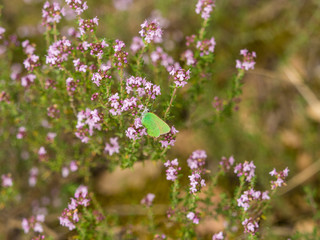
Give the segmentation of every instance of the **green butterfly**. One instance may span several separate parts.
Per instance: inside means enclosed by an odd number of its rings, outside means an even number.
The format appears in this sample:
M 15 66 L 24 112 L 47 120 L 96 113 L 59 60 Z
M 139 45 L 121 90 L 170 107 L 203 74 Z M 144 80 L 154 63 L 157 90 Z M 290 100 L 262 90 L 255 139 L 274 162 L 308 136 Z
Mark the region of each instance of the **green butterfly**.
M 166 123 L 160 118 L 156 115 L 153 113 L 147 111 L 149 110 L 144 110 L 144 111 L 142 114 L 142 124 L 147 130 L 147 134 L 152 137 L 158 137 L 163 134 L 170 132 L 170 128 L 167 123 Z

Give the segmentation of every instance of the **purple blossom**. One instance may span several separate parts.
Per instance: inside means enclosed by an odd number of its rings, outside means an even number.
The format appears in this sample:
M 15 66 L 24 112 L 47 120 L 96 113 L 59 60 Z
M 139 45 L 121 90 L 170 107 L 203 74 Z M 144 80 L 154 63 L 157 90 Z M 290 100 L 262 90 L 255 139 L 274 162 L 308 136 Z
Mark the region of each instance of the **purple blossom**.
M 99 87 L 101 83 L 101 81 L 107 79 L 111 79 L 112 76 L 111 75 L 109 72 L 109 70 L 112 68 L 109 66 L 104 66 L 104 67 L 98 70 L 98 72 L 94 73 L 93 72 L 92 78 L 91 80 Z
M 255 170 L 256 166 L 254 164 L 252 160 L 250 163 L 247 161 L 243 162 L 245 163 L 240 163 L 235 166 L 234 169 L 234 173 L 236 173 L 238 177 L 245 176 L 245 180 L 248 182 L 250 182 L 255 175 Z
M 176 141 L 176 135 L 179 131 L 174 128 L 176 127 L 172 126 L 170 132 L 166 134 L 162 135 L 163 140 L 158 141 L 161 143 L 161 147 L 166 148 L 169 146 L 174 146 L 174 145 Z
M 61 19 L 61 16 L 64 16 L 65 14 L 64 8 L 61 8 L 59 4 L 60 3 L 54 2 L 51 4 L 47 1 L 46 1 L 43 7 L 42 12 L 42 24 L 45 25 L 50 26 L 54 24 L 52 23 L 59 23 Z
M 155 197 L 155 194 L 149 193 L 141 200 L 140 204 L 141 203 L 143 205 L 148 206 L 146 207 L 151 207 L 152 204 Z
M 191 66 L 195 66 L 196 62 L 196 59 L 194 58 L 194 54 L 192 50 L 188 49 L 182 54 L 182 60 L 186 62 L 186 65 Z
M 79 186 L 74 195 L 74 198 L 71 198 L 71 202 L 68 204 L 68 208 L 65 208 L 60 217 L 59 216 L 60 225 L 67 227 L 68 227 L 70 231 L 76 228 L 75 224 L 80 221 L 81 213 L 81 207 L 85 207 L 89 206 L 90 199 L 88 197 L 88 190 L 86 186 L 82 186 Z
M 94 129 L 101 130 L 102 116 L 96 109 L 94 110 L 87 108 L 84 112 L 83 110 L 77 113 L 77 123 L 76 128 L 77 130 L 75 134 L 82 142 L 87 143 L 89 140 L 89 136 L 93 136 L 93 131 Z
M 40 161 L 42 161 L 46 160 L 47 156 L 47 151 L 46 150 L 42 145 L 38 151 L 38 156 Z
M 223 240 L 224 238 L 223 233 L 221 230 L 219 233 L 215 234 L 212 236 L 212 240 Z
M 11 174 L 4 174 L 2 175 L 1 176 L 2 183 L 1 186 L 7 188 L 5 187 L 9 187 L 13 186 L 13 182 L 11 176 Z
M 51 118 L 59 118 L 60 116 L 60 110 L 59 110 L 57 105 L 55 104 L 47 108 L 47 115 Z
M 212 13 L 214 6 L 215 8 L 215 1 L 213 0 L 198 0 L 198 2 L 196 6 L 196 10 L 195 10 L 197 14 L 201 14 L 201 17 L 206 20 L 208 20 L 210 17 L 211 11 Z
M 276 177 L 276 181 L 271 181 L 271 188 L 272 190 L 286 185 L 285 180 L 288 175 L 289 171 L 288 167 L 286 168 L 282 171 L 279 172 L 279 173 L 274 169 L 269 173 L 270 175 Z
M 126 135 L 129 139 L 136 140 L 141 138 L 142 136 L 147 135 L 146 128 L 143 127 L 141 120 L 141 118 L 136 118 L 134 122 L 133 126 L 129 127 L 126 131 Z
M 22 126 L 23 127 L 19 127 L 18 132 L 16 136 L 17 139 L 21 139 L 25 137 L 26 135 L 26 128 Z
M 127 63 L 127 60 L 128 52 L 121 50 L 125 47 L 125 43 L 122 41 L 117 39 L 116 41 L 115 39 L 116 44 L 113 47 L 114 51 L 115 51 L 113 60 L 118 69 L 123 68 L 124 68 Z
M 154 20 L 149 23 L 148 22 L 146 19 L 142 25 L 141 23 L 141 29 L 139 32 L 140 36 L 144 39 L 145 42 L 150 43 L 151 43 L 151 41 L 157 42 L 161 42 L 162 40 L 162 33 L 163 35 L 162 29 L 161 29 L 157 20 Z
M 21 84 L 22 86 L 27 88 L 28 87 L 33 83 L 36 78 L 36 75 L 32 74 L 28 74 L 28 75 L 22 77 L 21 80 Z
M 170 68 L 171 70 L 170 66 L 174 65 L 175 62 L 174 62 L 173 58 L 166 53 L 161 47 L 157 47 L 155 51 L 153 51 L 150 55 L 151 60 L 154 65 L 158 65 L 159 64 L 164 67 L 169 71 Z
M 78 59 L 73 60 L 73 63 L 76 71 L 79 72 L 84 72 L 84 74 L 87 70 L 88 66 L 81 62 L 80 61 L 79 57 Z
M 30 41 L 28 40 L 26 40 L 21 43 L 21 44 L 25 54 L 28 55 L 33 55 L 35 50 L 35 46 L 34 44 L 30 44 Z
M 206 161 L 207 156 L 206 152 L 203 150 L 197 150 L 192 153 L 192 155 L 188 158 L 187 162 L 190 169 L 193 170 L 202 168 L 205 164 L 205 159 Z
M 174 82 L 178 88 L 180 87 L 184 87 L 187 83 L 187 82 L 190 78 L 190 70 L 187 70 L 187 71 L 181 68 L 177 70 L 176 69 L 172 69 L 169 74 L 173 76 L 175 81 Z
M 98 24 L 99 19 L 96 17 L 92 19 L 87 19 L 85 20 L 81 18 L 79 20 L 79 29 L 78 27 L 81 36 L 85 34 L 86 31 L 93 32 L 94 32 L 95 28 L 97 27 L 99 23 Z
M 187 218 L 193 222 L 195 224 L 199 224 L 199 220 L 200 220 L 198 216 L 197 215 L 199 214 L 192 212 L 190 212 L 187 214 Z
M 226 171 L 230 170 L 231 166 L 233 166 L 233 165 L 235 161 L 233 156 L 231 156 L 228 158 L 227 158 L 223 156 L 221 159 L 220 163 L 219 163 L 221 167 L 224 170 L 222 171 Z
M 211 51 L 211 53 L 213 53 L 215 48 L 216 43 L 214 37 L 210 38 L 212 39 L 207 39 L 200 41 L 197 42 L 196 48 L 200 50 L 200 56 L 209 55 Z
M 248 191 L 244 191 L 244 192 L 237 201 L 239 207 L 241 207 L 246 211 L 249 209 L 251 202 L 256 201 L 258 201 L 269 200 L 270 198 L 267 191 L 264 192 L 256 191 L 253 189 L 249 189 Z
M 82 0 L 65 0 L 68 5 L 73 9 L 74 9 L 77 15 L 79 15 L 84 11 L 88 9 L 87 2 L 83 2 Z
M 74 79 L 70 77 L 66 79 L 66 84 L 67 90 L 69 95 L 73 95 L 75 92 L 77 88 L 79 81 L 80 80 L 74 80 Z
M 28 219 L 24 218 L 23 217 L 22 224 L 22 229 L 23 229 L 25 233 L 29 233 L 30 230 L 33 230 L 35 232 L 39 232 L 39 233 L 43 232 L 43 228 L 41 224 L 45 220 L 45 216 L 42 214 L 40 214 L 35 217 L 33 216 Z
M 39 60 L 39 56 L 33 54 L 31 55 L 30 55 L 25 59 L 23 63 L 25 68 L 29 71 L 33 71 L 36 67 L 40 66 Z
M 70 41 L 64 37 L 56 42 L 55 42 L 50 46 L 49 47 L 48 52 L 46 58 L 46 64 L 50 64 L 50 66 L 56 66 L 61 67 L 61 64 L 66 61 L 68 60 L 68 56 L 71 54 L 71 50 L 73 50 L 73 48 Z
M 254 51 L 250 53 L 247 49 L 244 49 L 240 51 L 240 55 L 244 56 L 243 57 L 243 61 L 241 62 L 240 60 L 236 60 L 236 68 L 241 69 L 249 70 L 250 69 L 254 69 L 255 63 L 254 59 L 256 58 L 256 53 Z
M 57 134 L 53 132 L 48 132 L 46 139 L 48 142 L 53 142 L 55 137 L 57 136 Z
M 178 171 L 182 170 L 181 169 L 181 167 L 179 167 L 178 159 L 177 158 L 171 161 L 169 159 L 168 161 L 164 163 L 164 165 L 167 169 L 166 170 L 166 179 L 170 181 L 175 181 L 177 179 Z
M 153 84 L 150 82 L 146 81 L 146 79 L 144 78 L 131 76 L 131 77 L 128 78 L 126 82 L 126 90 L 127 94 L 134 93 L 140 97 L 147 96 L 152 98 L 150 99 L 155 99 L 156 97 L 157 96 L 161 94 L 160 87 L 160 86 Z
M 67 167 L 63 167 L 61 171 L 62 177 L 65 178 L 69 175 L 69 169 Z
M 95 56 L 99 59 L 102 59 L 103 55 L 103 49 L 109 46 L 105 41 L 106 40 L 102 40 L 101 42 L 94 43 L 90 43 L 90 55 Z
M 111 144 L 107 143 L 106 144 L 104 151 L 110 155 L 111 156 L 115 153 L 119 153 L 120 147 L 118 143 L 118 137 L 113 137 L 115 138 L 110 138 L 110 143 Z
M 78 170 L 78 166 L 76 161 L 71 161 L 69 167 L 71 172 L 74 172 Z
M 258 223 L 255 221 L 250 217 L 250 218 L 245 219 L 242 223 L 242 224 L 244 228 L 244 233 L 250 233 L 252 235 L 256 235 L 254 234 L 258 231 L 259 227 Z
M 134 54 L 135 54 L 145 46 L 143 41 L 140 37 L 134 36 L 136 37 L 133 37 L 132 43 L 130 47 L 130 48 L 133 53 Z

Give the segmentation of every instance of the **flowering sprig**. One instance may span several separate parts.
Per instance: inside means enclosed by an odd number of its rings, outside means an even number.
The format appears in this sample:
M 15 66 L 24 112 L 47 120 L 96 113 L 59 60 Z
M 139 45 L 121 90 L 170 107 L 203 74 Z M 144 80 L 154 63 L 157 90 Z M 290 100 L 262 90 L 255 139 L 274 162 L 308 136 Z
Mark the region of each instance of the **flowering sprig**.
M 176 141 L 176 136 L 179 131 L 174 128 L 176 127 L 172 126 L 169 133 L 165 134 L 162 136 L 163 140 L 158 141 L 161 143 L 161 147 L 166 148 L 168 148 L 170 146 L 174 146 L 174 145 Z
M 181 167 L 179 167 L 178 159 L 177 158 L 171 161 L 169 159 L 168 161 L 164 163 L 164 165 L 167 169 L 166 170 L 166 179 L 170 181 L 175 181 L 177 179 L 178 171 L 182 170 L 181 169 Z
M 151 43 L 151 41 L 157 42 L 161 42 L 162 40 L 162 29 L 161 29 L 157 20 L 153 20 L 150 22 L 149 23 L 146 19 L 142 25 L 141 23 L 141 29 L 139 32 L 139 33 L 143 40 L 147 43 Z
M 256 53 L 254 51 L 250 53 L 247 49 L 243 49 L 240 51 L 240 55 L 244 56 L 243 57 L 242 63 L 240 60 L 236 60 L 236 68 L 241 69 L 247 70 L 251 69 L 253 70 L 255 65 L 255 61 L 254 60 L 256 57 Z
M 251 181 L 255 175 L 255 170 L 256 166 L 254 164 L 252 160 L 251 162 L 245 161 L 244 163 L 240 163 L 235 166 L 234 169 L 234 173 L 236 173 L 238 177 L 244 176 L 246 181 L 248 182 L 252 182 Z
M 200 14 L 203 19 L 208 20 L 210 17 L 211 13 L 213 10 L 215 6 L 215 1 L 213 0 L 198 0 L 196 7 L 196 10 L 195 10 L 197 14 Z
M 289 171 L 288 167 L 283 170 L 284 171 L 277 172 L 276 169 L 273 169 L 269 174 L 272 176 L 276 177 L 276 181 L 271 180 L 271 189 L 273 190 L 275 189 L 286 185 L 285 180 L 288 175 Z
M 214 52 L 215 47 L 216 43 L 214 37 L 210 38 L 212 39 L 206 39 L 197 41 L 196 47 L 200 52 L 200 56 L 204 56 Z
M 256 202 L 270 199 L 270 196 L 268 195 L 268 191 L 260 192 L 262 191 L 255 191 L 255 190 L 251 188 L 243 193 L 237 201 L 238 202 L 238 206 L 241 207 L 246 211 L 250 208 L 251 204 L 251 202 Z
M 84 12 L 84 11 L 88 9 L 87 3 L 86 1 L 78 0 L 65 0 L 68 5 L 73 9 L 74 9 L 77 15 L 79 15 Z
M 141 201 L 140 203 L 143 205 L 145 205 L 147 207 L 151 207 L 153 203 L 155 196 L 156 195 L 152 193 L 148 193 Z
M 11 174 L 5 174 L 1 175 L 1 186 L 5 188 L 10 187 L 14 186 L 13 185 L 13 181 L 11 177 Z
M 33 216 L 28 219 L 24 218 L 23 217 L 22 224 L 22 228 L 24 231 L 24 233 L 29 233 L 31 229 L 32 230 L 35 232 L 43 233 L 43 228 L 41 224 L 45 220 L 45 216 L 42 214 L 40 214 L 35 217 Z
M 254 220 L 250 217 L 251 218 L 246 218 L 242 223 L 242 224 L 244 228 L 244 232 L 246 233 L 250 233 L 251 235 L 255 235 L 259 228 L 259 226 L 258 222 Z
M 110 143 L 106 143 L 104 151 L 110 155 L 111 156 L 115 153 L 119 153 L 120 147 L 118 141 L 118 137 L 113 137 L 115 138 L 110 138 Z
M 71 198 L 71 202 L 68 204 L 68 208 L 65 208 L 60 217 L 59 216 L 60 225 L 64 226 L 69 228 L 70 231 L 76 228 L 76 225 L 79 221 L 81 217 L 81 211 L 83 207 L 88 207 L 91 200 L 90 199 L 88 195 L 88 190 L 86 186 L 79 186 L 76 191 L 74 195 L 74 198 Z
M 206 152 L 203 150 L 197 150 L 192 153 L 192 155 L 188 158 L 187 162 L 189 167 L 192 171 L 192 174 L 188 176 L 188 177 L 190 181 L 190 185 L 191 187 L 189 188 L 191 193 L 195 193 L 201 190 L 202 187 L 206 186 L 205 179 L 203 179 L 201 175 L 205 173 L 205 171 L 206 171 L 204 167 L 206 158 L 207 158 Z
M 229 171 L 235 162 L 234 158 L 235 157 L 231 156 L 228 158 L 227 158 L 223 156 L 221 159 L 221 162 L 220 160 L 219 164 L 223 171 Z
M 46 0 L 42 9 L 42 25 L 46 25 L 48 27 L 52 26 L 55 23 L 59 23 L 61 19 L 61 16 L 65 16 L 65 12 L 64 8 L 61 8 L 60 4 L 57 2 L 50 3 L 47 1 Z
M 92 19 L 84 19 L 80 18 L 79 23 L 79 29 L 78 27 L 81 36 L 85 34 L 87 30 L 88 31 L 92 33 L 95 30 L 99 23 L 99 19 L 96 17 Z

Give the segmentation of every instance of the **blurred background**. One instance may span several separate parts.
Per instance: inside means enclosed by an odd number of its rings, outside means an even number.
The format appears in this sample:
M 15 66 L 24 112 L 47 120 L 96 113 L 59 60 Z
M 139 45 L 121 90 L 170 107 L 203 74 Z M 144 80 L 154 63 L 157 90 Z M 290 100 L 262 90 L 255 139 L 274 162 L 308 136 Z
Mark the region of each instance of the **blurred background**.
M 238 162 L 253 161 L 257 166 L 256 171 L 259 190 L 269 189 L 270 171 L 274 168 L 281 170 L 288 166 L 290 170 L 288 186 L 281 191 L 273 202 L 272 210 L 264 221 L 263 239 L 286 239 L 295 232 L 311 233 L 317 225 L 320 229 L 319 221 L 315 220 L 316 208 L 320 198 L 319 184 L 320 156 L 319 142 L 320 102 L 320 0 L 245 0 L 239 1 L 226 0 L 217 2 L 206 37 L 214 37 L 216 42 L 214 72 L 206 87 L 204 100 L 196 110 L 196 120 L 208 117 L 204 114 L 212 107 L 212 102 L 215 96 L 226 99 L 231 85 L 231 76 L 236 72 L 234 59 L 239 59 L 239 51 L 244 48 L 257 53 L 255 70 L 248 71 L 243 79 L 244 85 L 239 108 L 231 117 L 206 125 L 196 121 L 177 127 L 179 131 L 176 146 L 169 151 L 169 159 L 178 158 L 182 163 L 194 150 L 203 149 L 208 152 L 208 168 L 215 172 L 221 157 L 233 155 Z M 145 19 L 158 18 L 164 28 L 164 48 L 177 62 L 185 46 L 185 37 L 199 31 L 202 20 L 195 12 L 196 0 L 88 0 L 89 8 L 84 14 L 88 19 L 98 15 L 99 21 L 98 36 L 114 39 L 122 39 L 129 47 L 133 36 L 137 36 L 140 29 L 140 25 Z M 139 239 L 144 239 L 142 229 L 135 225 L 136 220 L 145 216 L 144 208 L 138 206 L 142 198 L 149 192 L 155 193 L 155 214 L 159 222 L 164 221 L 169 198 L 168 193 L 169 183 L 165 181 L 164 170 L 161 165 L 147 162 L 135 164 L 134 170 L 116 170 L 112 174 L 104 172 L 98 174 L 94 181 L 99 198 L 110 211 L 119 214 L 119 222 L 129 227 L 132 232 L 139 232 Z M 2 11 L 2 24 L 10 34 L 17 34 L 20 40 L 28 38 L 40 48 L 44 48 L 45 44 L 42 34 L 41 17 L 42 0 L 0 0 Z M 206 219 L 197 229 L 198 233 L 206 239 L 210 239 L 211 234 L 224 229 L 224 219 Z M 23 239 L 16 222 L 5 224 L 3 218 L 0 227 L 0 239 Z M 231 173 L 216 191 L 231 194 L 234 189 L 235 178 Z M 52 229 L 58 232 L 63 230 L 53 220 Z M 15 62 L 22 62 L 26 56 L 15 55 Z M 178 111 L 182 120 L 185 116 L 182 111 Z M 308 204 L 311 194 L 313 205 Z M 52 215 L 52 219 L 56 219 L 57 215 Z M 75 27 L 75 22 L 69 22 Z M 170 232 L 170 228 L 163 229 Z M 66 193 L 65 200 L 69 197 Z

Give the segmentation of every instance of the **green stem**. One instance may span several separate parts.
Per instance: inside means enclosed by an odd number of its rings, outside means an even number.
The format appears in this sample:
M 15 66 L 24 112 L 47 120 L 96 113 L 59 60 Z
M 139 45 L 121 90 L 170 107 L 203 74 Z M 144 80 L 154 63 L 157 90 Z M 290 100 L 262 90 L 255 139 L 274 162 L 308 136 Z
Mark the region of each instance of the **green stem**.
M 168 115 L 174 99 L 177 89 L 177 87 L 175 87 L 172 94 L 170 101 L 170 102 L 167 109 L 166 110 L 165 114 L 164 115 L 164 121 L 167 117 L 167 115 Z

